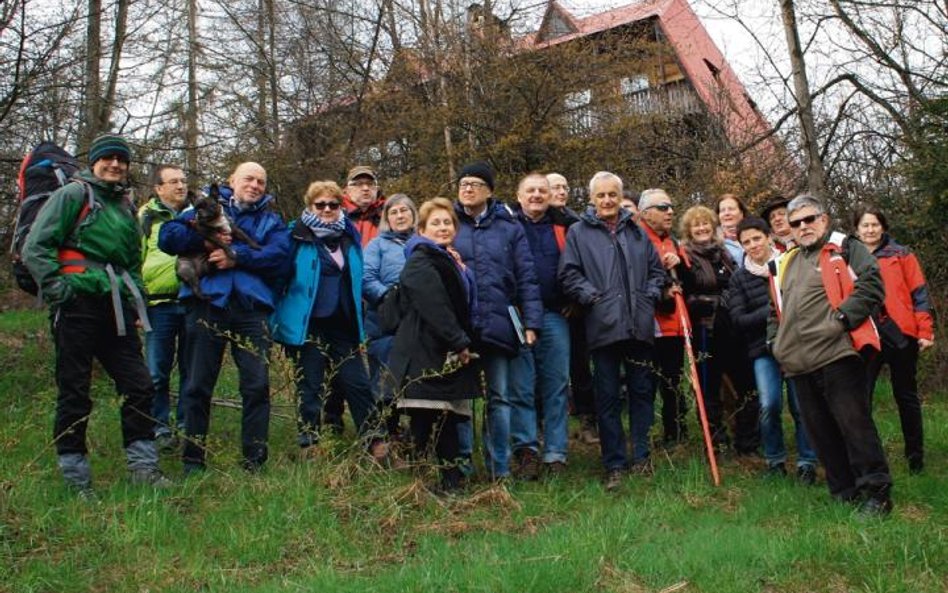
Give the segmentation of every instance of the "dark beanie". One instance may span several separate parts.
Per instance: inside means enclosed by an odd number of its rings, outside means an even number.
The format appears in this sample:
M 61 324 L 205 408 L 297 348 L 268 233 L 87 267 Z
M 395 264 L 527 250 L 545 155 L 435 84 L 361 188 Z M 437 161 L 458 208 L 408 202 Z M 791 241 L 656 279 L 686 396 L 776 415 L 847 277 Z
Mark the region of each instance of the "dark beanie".
M 493 192 L 494 188 L 494 174 L 489 164 L 483 161 L 477 161 L 466 165 L 462 168 L 458 176 L 459 181 L 466 177 L 475 177 L 484 181 Z
M 98 160 L 106 156 L 115 155 L 119 156 L 126 162 L 131 161 L 131 150 L 129 145 L 123 136 L 112 134 L 104 134 L 97 137 L 92 141 L 88 154 L 89 164 L 92 165 Z

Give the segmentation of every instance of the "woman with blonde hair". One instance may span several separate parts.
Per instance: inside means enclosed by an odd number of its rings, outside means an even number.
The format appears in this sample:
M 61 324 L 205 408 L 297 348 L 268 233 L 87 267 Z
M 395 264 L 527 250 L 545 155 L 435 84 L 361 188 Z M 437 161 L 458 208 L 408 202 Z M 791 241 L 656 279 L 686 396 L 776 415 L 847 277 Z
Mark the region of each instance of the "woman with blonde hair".
M 461 486 L 460 453 L 458 424 L 472 416 L 471 400 L 479 389 L 477 366 L 472 363 L 477 356 L 469 350 L 473 333 L 471 313 L 476 293 L 472 274 L 452 245 L 460 225 L 452 203 L 445 198 L 433 198 L 419 208 L 418 232 L 405 246 L 406 262 L 399 281 L 399 307 L 402 314 L 394 340 L 390 364 L 398 389 L 396 393 L 398 407 L 407 410 L 411 420 L 411 431 L 416 452 L 423 455 L 432 439 L 441 468 L 441 488 L 449 492 Z

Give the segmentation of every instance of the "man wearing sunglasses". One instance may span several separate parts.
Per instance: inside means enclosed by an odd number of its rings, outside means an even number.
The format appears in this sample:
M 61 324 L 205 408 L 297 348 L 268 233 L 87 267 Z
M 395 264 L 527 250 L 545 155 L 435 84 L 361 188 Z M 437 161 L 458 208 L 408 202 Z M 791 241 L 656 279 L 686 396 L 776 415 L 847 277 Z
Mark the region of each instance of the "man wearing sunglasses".
M 270 341 L 266 326 L 268 316 L 274 308 L 276 297 L 273 288 L 290 274 L 290 237 L 282 218 L 268 207 L 273 198 L 266 193 L 267 175 L 263 167 L 253 161 L 239 164 L 229 179 L 229 184 L 219 187 L 221 207 L 231 221 L 259 244 L 259 249 L 235 239 L 232 244 L 229 233 L 223 240 L 230 245 L 230 251 L 214 246 L 209 251 L 210 272 L 199 280 L 204 298 L 198 298 L 187 283 L 182 283 L 179 295 L 187 310 L 187 341 L 188 365 L 191 376 L 184 393 L 186 442 L 183 451 L 185 474 L 204 471 L 211 401 L 225 349 L 229 346 L 239 374 L 239 385 L 242 401 L 242 466 L 249 471 L 259 470 L 268 458 L 268 433 L 270 410 L 270 394 L 267 359 Z M 207 243 L 191 224 L 196 212 L 192 209 L 161 226 L 158 247 L 171 255 L 185 255 L 208 250 Z
M 687 438 L 685 418 L 687 407 L 684 395 L 680 390 L 681 372 L 684 360 L 684 335 L 678 303 L 668 290 L 679 290 L 676 279 L 681 276 L 681 268 L 685 265 L 686 257 L 683 250 L 671 234 L 674 222 L 674 206 L 668 194 L 663 189 L 646 189 L 639 198 L 639 223 L 653 244 L 666 271 L 665 294 L 673 298 L 660 300 L 656 305 L 655 320 L 656 329 L 654 381 L 657 385 L 662 398 L 663 443 L 667 446 L 682 442 Z
M 768 326 L 768 341 L 785 374 L 793 383 L 806 430 L 826 471 L 827 484 L 833 498 L 857 504 L 862 515 L 885 515 L 891 511 L 891 479 L 885 455 L 871 413 L 865 366 L 861 355 L 879 350 L 879 337 L 869 315 L 881 306 L 884 296 L 884 287 L 876 260 L 860 242 L 847 240 L 844 234 L 831 231 L 829 217 L 818 199 L 805 194 L 793 199 L 787 206 L 788 220 L 798 247 L 790 250 L 771 264 L 774 307 Z

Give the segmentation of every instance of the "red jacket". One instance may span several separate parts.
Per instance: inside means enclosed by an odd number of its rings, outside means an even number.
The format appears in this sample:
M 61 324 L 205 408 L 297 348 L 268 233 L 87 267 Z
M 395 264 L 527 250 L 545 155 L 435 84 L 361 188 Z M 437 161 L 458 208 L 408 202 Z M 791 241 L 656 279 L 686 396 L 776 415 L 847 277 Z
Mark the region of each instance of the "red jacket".
M 344 194 L 343 201 L 343 205 L 346 209 L 347 215 L 355 227 L 359 231 L 361 238 L 361 244 L 363 248 L 374 238 L 378 235 L 381 218 L 385 202 L 385 197 L 381 195 L 366 209 L 360 210 L 356 204 L 350 200 L 348 196 Z
M 918 339 L 933 340 L 933 321 L 931 303 L 925 278 L 915 255 L 907 248 L 895 242 L 888 235 L 884 235 L 882 243 L 872 254 L 877 258 L 885 287 L 885 314 L 897 324 L 903 333 Z
M 656 336 L 665 337 L 684 336 L 684 329 L 681 322 L 682 311 L 680 309 L 681 300 L 676 300 L 673 309 L 668 312 L 661 312 L 656 308 L 655 320 L 656 324 Z M 659 256 L 659 260 L 663 262 L 664 254 L 669 253 L 675 253 L 684 262 L 688 262 L 687 257 L 680 245 L 668 234 L 661 238 L 646 222 L 640 222 L 640 225 L 652 243 Z

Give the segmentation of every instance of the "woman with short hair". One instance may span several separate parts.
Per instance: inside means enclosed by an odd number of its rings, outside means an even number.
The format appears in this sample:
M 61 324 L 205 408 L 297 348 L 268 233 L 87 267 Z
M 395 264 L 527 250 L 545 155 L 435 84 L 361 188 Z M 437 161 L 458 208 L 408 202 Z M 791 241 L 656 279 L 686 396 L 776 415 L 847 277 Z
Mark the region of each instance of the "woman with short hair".
M 327 374 L 332 377 L 332 388 L 345 396 L 357 430 L 374 458 L 381 460 L 387 456 L 387 446 L 382 437 L 384 432 L 378 427 L 368 375 L 362 356 L 361 345 L 365 338 L 362 320 L 362 295 L 363 259 L 358 233 L 345 214 L 342 190 L 332 180 L 311 183 L 305 195 L 305 208 L 291 227 L 293 272 L 287 287 L 271 319 L 274 339 L 284 345 L 297 370 L 296 388 L 299 401 L 299 427 L 298 444 L 304 450 L 316 444 L 320 437 L 321 413 L 324 401 L 324 380 Z
M 932 308 L 925 278 L 917 258 L 909 249 L 894 241 L 888 233 L 889 227 L 887 219 L 880 209 L 874 206 L 864 205 L 856 209 L 853 220 L 856 236 L 877 259 L 885 287 L 885 301 L 877 323 L 881 339 L 881 352 L 868 362 L 869 390 L 871 396 L 882 365 L 889 364 L 893 394 L 898 408 L 909 470 L 912 474 L 923 471 L 924 463 L 922 412 L 916 377 L 918 354 L 934 344 Z
M 390 365 L 397 387 L 396 398 L 398 407 L 406 410 L 410 418 L 413 441 L 416 452 L 423 455 L 432 439 L 441 468 L 441 489 L 448 491 L 460 488 L 462 475 L 459 465 L 460 451 L 458 424 L 472 416 L 472 399 L 479 389 L 477 365 L 471 364 L 476 355 L 469 351 L 473 333 L 471 314 L 476 293 L 473 276 L 452 244 L 460 225 L 452 203 L 444 198 L 434 198 L 424 203 L 419 210 L 417 234 L 409 239 L 405 247 L 406 263 L 400 277 L 398 300 L 401 317 L 394 339 Z

